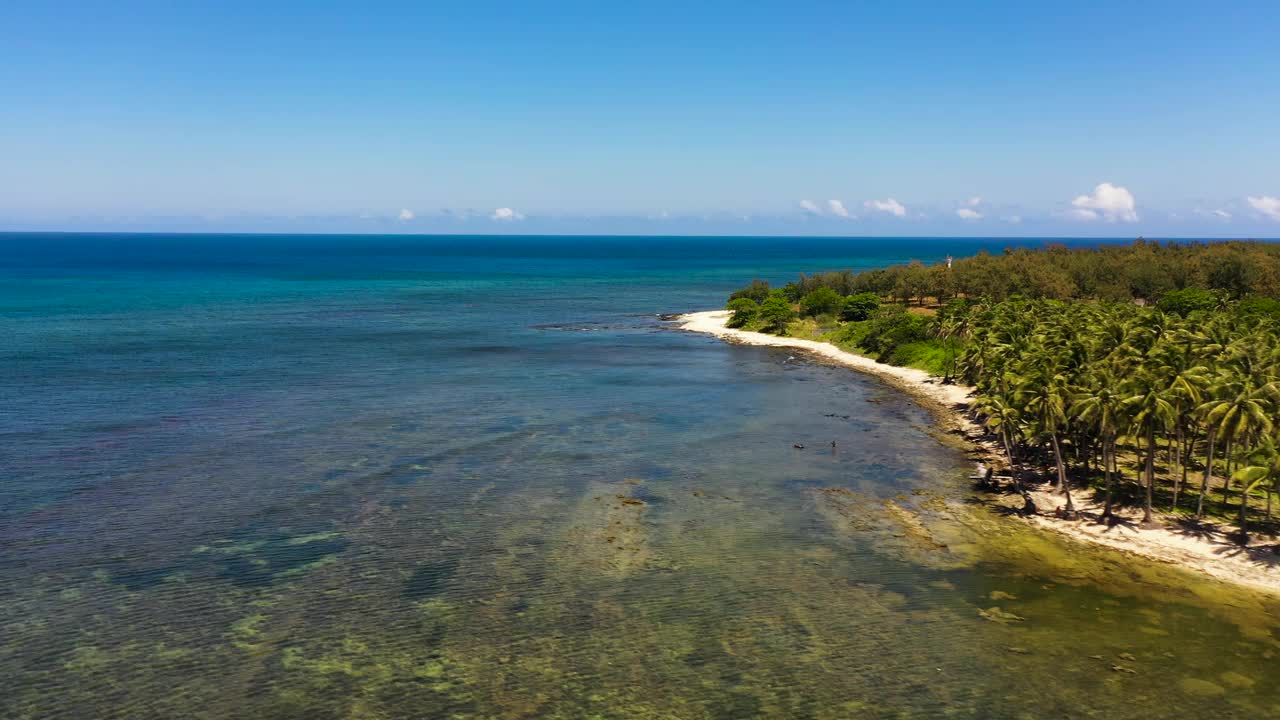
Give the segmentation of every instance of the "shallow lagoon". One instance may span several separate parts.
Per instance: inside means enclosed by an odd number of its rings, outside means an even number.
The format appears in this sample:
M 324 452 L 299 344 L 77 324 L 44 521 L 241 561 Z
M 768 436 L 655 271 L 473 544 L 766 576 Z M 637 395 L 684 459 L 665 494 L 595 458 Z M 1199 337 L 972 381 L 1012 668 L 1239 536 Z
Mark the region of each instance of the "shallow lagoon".
M 1280 715 L 1280 603 L 1155 565 L 1072 545 L 993 516 L 971 501 L 965 455 L 933 435 L 927 413 L 871 378 L 790 358 L 786 351 L 732 346 L 671 330 L 639 309 L 677 310 L 714 304 L 715 283 L 751 273 L 729 266 L 638 269 L 617 258 L 570 270 L 545 257 L 523 274 L 470 281 L 339 273 L 322 262 L 305 275 L 241 269 L 183 275 L 169 266 L 137 276 L 80 268 L 81 281 L 30 267 L 4 304 L 7 415 L 3 416 L 6 503 L 0 515 L 0 716 L 17 718 L 778 717 L 844 718 L 1263 717 Z M 397 265 L 446 263 L 430 254 Z M 79 295 L 85 282 L 97 285 L 97 300 Z

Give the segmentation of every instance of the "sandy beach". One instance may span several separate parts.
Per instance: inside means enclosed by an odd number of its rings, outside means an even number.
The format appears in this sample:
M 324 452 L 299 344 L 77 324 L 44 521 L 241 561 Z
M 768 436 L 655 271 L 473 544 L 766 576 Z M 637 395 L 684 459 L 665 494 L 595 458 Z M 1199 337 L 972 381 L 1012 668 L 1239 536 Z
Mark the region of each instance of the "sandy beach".
M 1087 542 L 1157 561 L 1170 563 L 1228 582 L 1280 594 L 1280 555 L 1272 551 L 1273 540 L 1255 535 L 1253 545 L 1244 549 L 1226 537 L 1234 528 L 1224 524 L 1208 525 L 1201 531 L 1191 531 L 1169 516 L 1158 516 L 1163 528 L 1139 529 L 1140 510 L 1122 508 L 1116 511 L 1123 521 L 1110 527 L 1091 520 L 1101 514 L 1101 507 L 1091 502 L 1084 492 L 1072 495 L 1081 520 L 1063 520 L 1053 517 L 1054 510 L 1065 503 L 1060 495 L 1046 486 L 1030 491 L 1041 513 L 1021 520 Z M 682 330 L 710 334 L 730 342 L 789 348 L 805 351 L 831 362 L 871 374 L 923 401 L 950 430 L 957 430 L 996 465 L 1007 465 L 1000 448 L 984 436 L 968 412 L 973 388 L 945 383 L 925 371 L 888 365 L 822 342 L 727 328 L 728 310 L 687 313 L 676 320 Z M 1007 496 L 1009 505 L 1021 507 L 1021 498 Z

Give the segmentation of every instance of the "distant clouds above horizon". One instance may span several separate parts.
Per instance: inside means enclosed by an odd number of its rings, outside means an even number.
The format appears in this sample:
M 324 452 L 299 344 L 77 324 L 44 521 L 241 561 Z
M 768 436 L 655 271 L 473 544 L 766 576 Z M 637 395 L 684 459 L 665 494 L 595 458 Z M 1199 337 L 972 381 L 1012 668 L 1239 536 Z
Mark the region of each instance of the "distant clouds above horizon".
M 205 232 L 374 232 L 493 234 L 516 233 L 718 234 L 953 235 L 1096 237 L 1123 237 L 1145 235 L 1156 237 L 1280 237 L 1280 227 L 1268 232 L 1272 222 L 1280 226 L 1280 197 L 1248 196 L 1219 208 L 1197 207 L 1184 214 L 1167 213 L 1151 222 L 1149 214 L 1140 215 L 1137 198 L 1128 188 L 1105 181 L 1054 209 L 1035 211 L 973 195 L 944 206 L 908 205 L 892 197 L 853 202 L 837 199 L 796 201 L 792 210 L 752 214 L 725 210 L 683 214 L 666 211 L 647 214 L 579 214 L 550 211 L 525 212 L 508 206 L 486 209 L 431 209 L 367 210 L 354 214 L 299 214 L 281 216 L 234 213 L 145 217 L 79 216 L 70 221 L 50 217 L 3 230 L 105 230 Z M 1232 232 L 1233 228 L 1249 227 L 1249 220 L 1263 232 Z M 1158 233 L 1144 230 L 1144 221 L 1161 229 Z M 849 203 L 860 209 L 852 213 Z
M 1107 24 L 1087 22 L 1079 7 L 1000 2 L 907 2 L 886 6 L 824 5 L 807 14 L 781 3 L 647 3 L 635 6 L 505 3 L 480 7 L 390 2 L 376 14 L 297 1 L 266 5 L 235 0 L 210 6 L 19 2 L 0 24 L 6 71 L 0 78 L 6 108 L 0 124 L 0 230 L 941 235 L 1280 237 L 1280 164 L 1280 139 L 1272 119 L 1280 115 L 1280 53 L 1274 52 L 1273 4 L 1243 0 L 1228 9 L 1177 0 L 1151 8 L 1107 6 Z

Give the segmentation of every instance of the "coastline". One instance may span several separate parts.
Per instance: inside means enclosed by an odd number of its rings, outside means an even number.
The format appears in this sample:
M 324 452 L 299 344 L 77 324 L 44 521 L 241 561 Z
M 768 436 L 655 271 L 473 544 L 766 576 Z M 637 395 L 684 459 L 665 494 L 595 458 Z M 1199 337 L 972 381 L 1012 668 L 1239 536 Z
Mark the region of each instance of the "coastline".
M 1225 537 L 1233 528 L 1221 524 L 1212 532 L 1191 533 L 1173 523 L 1173 518 L 1157 512 L 1162 527 L 1139 530 L 1140 511 L 1121 507 L 1114 512 L 1123 520 L 1112 527 L 1085 519 L 1065 520 L 1054 518 L 1054 510 L 1065 503 L 1059 494 L 1042 486 L 1029 491 L 1041 513 L 1033 516 L 1007 515 L 1034 526 L 1047 529 L 1071 538 L 1155 561 L 1172 564 L 1222 581 L 1280 595 L 1280 558 L 1268 548 L 1240 547 Z M 984 438 L 984 433 L 968 413 L 973 388 L 955 384 L 945 385 L 925 371 L 888 365 L 822 342 L 727 328 L 728 311 L 704 311 L 678 315 L 675 320 L 681 330 L 709 334 L 729 342 L 803 350 L 823 359 L 876 377 L 924 402 L 946 429 L 960 434 L 983 461 L 1003 466 L 1008 464 L 998 446 Z M 1073 499 L 1082 519 L 1099 516 L 1102 508 L 1082 493 Z M 1021 498 L 1001 495 L 997 503 L 1011 508 L 1020 507 Z

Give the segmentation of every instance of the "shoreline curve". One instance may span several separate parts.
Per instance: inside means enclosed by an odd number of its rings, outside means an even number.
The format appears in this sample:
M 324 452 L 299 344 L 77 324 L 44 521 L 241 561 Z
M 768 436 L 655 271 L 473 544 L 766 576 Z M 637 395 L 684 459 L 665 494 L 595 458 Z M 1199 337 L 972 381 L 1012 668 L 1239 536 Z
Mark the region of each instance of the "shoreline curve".
M 1220 538 L 1185 534 L 1166 527 L 1138 529 L 1134 513 L 1132 521 L 1110 526 L 1085 520 L 1064 520 L 1053 517 L 1053 511 L 1063 504 L 1061 495 L 1047 488 L 1028 489 L 1037 505 L 1049 514 L 1011 517 L 1080 541 L 1155 561 L 1170 564 L 1225 582 L 1280 595 L 1280 558 L 1268 548 L 1240 548 L 1224 538 L 1231 528 L 1222 525 Z M 1009 466 L 1002 450 L 988 439 L 969 413 L 974 389 L 960 384 L 943 384 L 940 379 L 922 370 L 893 366 L 818 341 L 778 336 L 726 327 L 730 311 L 719 310 L 686 313 L 673 317 L 680 330 L 711 335 L 728 342 L 802 350 L 821 359 L 880 378 L 925 405 L 945 428 L 963 436 L 965 443 L 990 463 Z M 1085 496 L 1074 500 L 1082 518 L 1101 515 L 1101 508 Z M 1134 509 L 1121 508 L 1116 512 L 1127 520 Z M 1170 523 L 1172 518 L 1158 512 L 1163 522 Z

